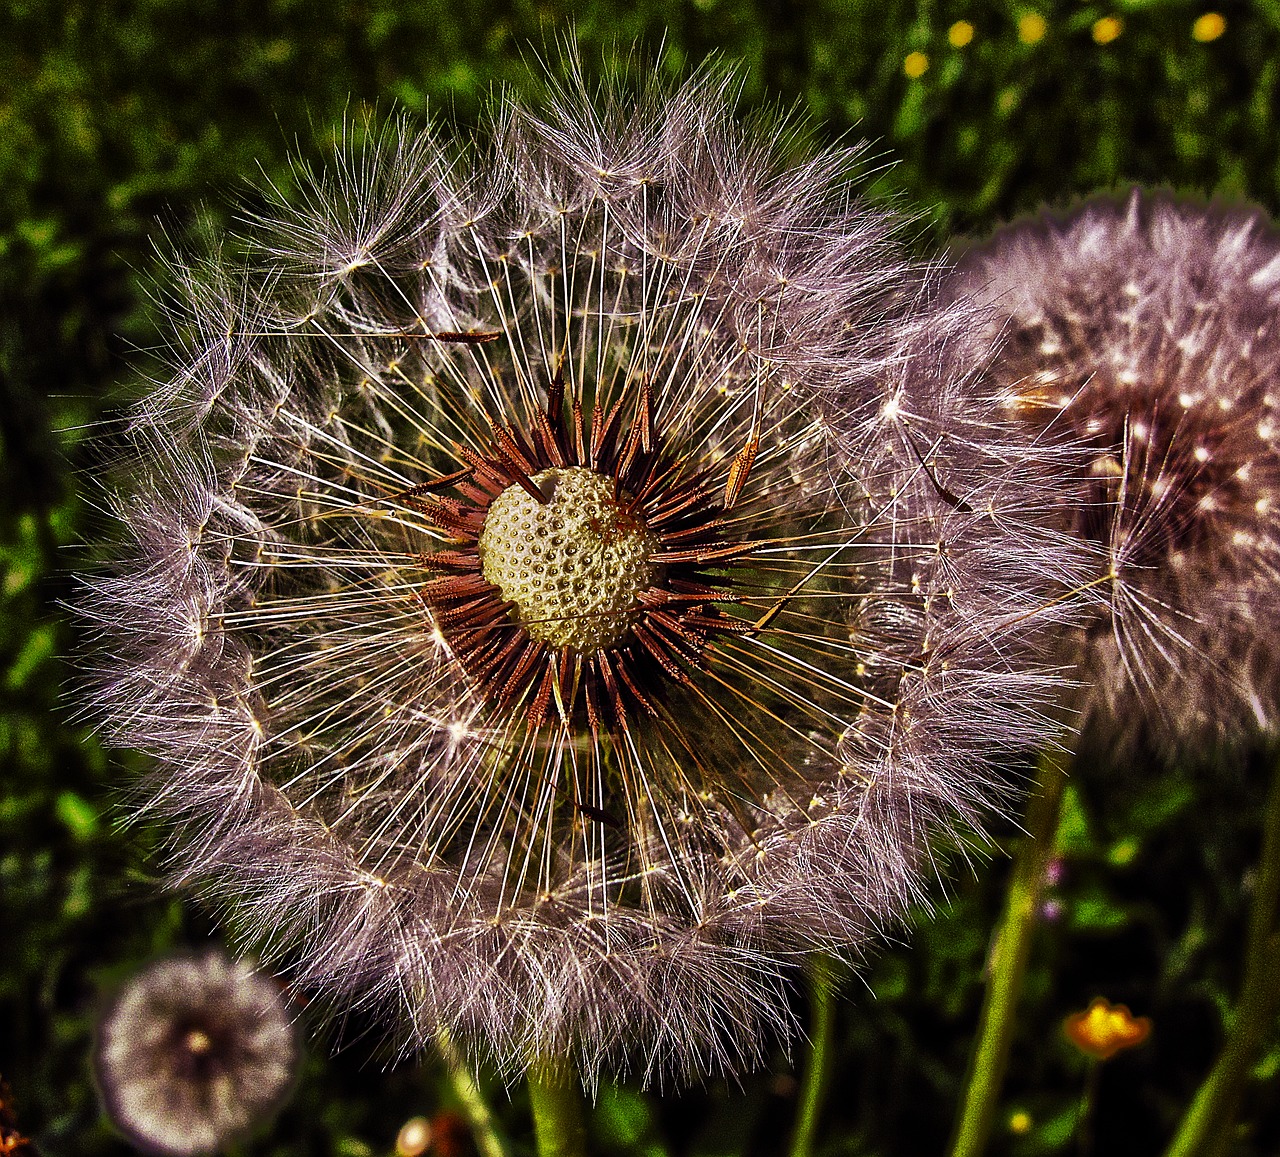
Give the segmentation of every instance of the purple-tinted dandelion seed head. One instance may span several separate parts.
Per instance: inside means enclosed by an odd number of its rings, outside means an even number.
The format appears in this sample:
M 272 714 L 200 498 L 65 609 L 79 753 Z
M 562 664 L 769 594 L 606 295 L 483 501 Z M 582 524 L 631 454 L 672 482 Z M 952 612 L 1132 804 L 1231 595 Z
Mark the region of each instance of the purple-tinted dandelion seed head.
M 132 427 L 136 450 L 112 499 L 126 538 L 112 572 L 90 581 L 82 609 L 97 630 L 95 697 L 109 738 L 155 755 L 142 807 L 176 826 L 175 876 L 229 909 L 256 949 L 336 1010 L 381 1020 L 404 1049 L 430 1043 L 442 1029 L 514 1073 L 538 1055 L 572 1055 L 590 1081 L 606 1061 L 651 1076 L 742 1067 L 792 1028 L 783 981 L 796 955 L 813 948 L 852 952 L 919 897 L 930 860 L 1001 790 L 990 759 L 1043 738 L 1042 705 L 1055 680 L 1026 666 L 1034 614 L 1077 580 L 1018 469 L 1018 442 L 973 448 L 965 392 L 949 387 L 948 335 L 967 322 L 962 308 L 925 334 L 913 318 L 930 281 L 897 247 L 894 221 L 854 194 L 847 151 L 794 159 L 776 125 L 735 121 L 729 82 L 705 71 L 677 89 L 650 82 L 637 97 L 566 81 L 541 115 L 504 100 L 476 143 L 398 121 L 347 140 L 332 171 L 298 173 L 299 195 L 247 223 L 240 249 L 176 271 L 174 376 L 142 400 Z
M 131 978 L 114 999 L 99 1027 L 94 1066 L 104 1107 L 114 1123 L 144 1152 L 169 1155 L 210 1154 L 269 1116 L 290 1088 L 296 1066 L 296 1040 L 277 985 L 245 964 L 232 961 L 217 950 L 200 955 L 172 957 L 153 963 Z
M 1086 710 L 1095 726 L 1123 741 L 1141 732 L 1161 743 L 1230 738 L 1280 725 L 1280 674 L 1275 645 L 1280 627 L 1280 236 L 1258 210 L 1213 206 L 1135 190 L 1127 199 L 1095 199 L 1062 217 L 1048 215 L 1007 227 L 963 258 L 952 288 L 992 308 L 984 340 L 998 332 L 1004 349 L 988 371 L 1011 413 L 1045 443 L 1074 444 L 1083 454 L 1073 478 L 1064 478 L 1059 503 L 1064 524 L 1097 549 L 1096 588 L 1102 596 L 1089 630 L 1075 637 L 1089 689 Z

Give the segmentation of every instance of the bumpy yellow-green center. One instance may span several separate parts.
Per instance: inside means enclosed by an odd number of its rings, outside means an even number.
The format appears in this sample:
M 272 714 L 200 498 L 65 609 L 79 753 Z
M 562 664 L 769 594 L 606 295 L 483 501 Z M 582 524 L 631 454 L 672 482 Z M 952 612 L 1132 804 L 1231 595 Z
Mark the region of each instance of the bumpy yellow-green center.
M 616 481 L 581 466 L 543 470 L 532 479 L 548 501 L 541 503 L 520 485 L 511 485 L 490 503 L 478 544 L 483 574 L 514 606 L 514 615 L 531 637 L 556 645 L 592 652 L 620 641 L 637 615 L 637 596 L 652 583 L 654 569 L 649 559 L 658 544 L 637 515 L 628 512 L 626 495 L 616 495 Z

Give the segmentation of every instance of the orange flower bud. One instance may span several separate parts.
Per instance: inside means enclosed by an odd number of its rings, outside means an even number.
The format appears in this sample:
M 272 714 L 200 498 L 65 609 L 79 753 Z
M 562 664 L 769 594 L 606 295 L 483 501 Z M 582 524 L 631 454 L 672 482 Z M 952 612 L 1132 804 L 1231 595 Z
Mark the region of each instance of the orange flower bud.
M 1150 1017 L 1133 1017 L 1126 1005 L 1112 1005 L 1104 998 L 1099 997 L 1092 1002 L 1087 1010 L 1067 1016 L 1063 1024 L 1064 1034 L 1079 1050 L 1092 1057 L 1102 1060 L 1108 1059 L 1116 1053 L 1140 1044 L 1148 1038 L 1152 1027 Z

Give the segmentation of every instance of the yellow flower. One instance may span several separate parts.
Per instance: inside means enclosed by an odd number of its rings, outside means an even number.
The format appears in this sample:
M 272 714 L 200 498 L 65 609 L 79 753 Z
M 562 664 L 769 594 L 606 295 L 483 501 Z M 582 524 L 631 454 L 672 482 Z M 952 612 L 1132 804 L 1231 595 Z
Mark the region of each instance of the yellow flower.
M 1126 1005 L 1112 1005 L 1105 998 L 1099 997 L 1092 1002 L 1087 1010 L 1067 1016 L 1063 1024 L 1063 1031 L 1070 1042 L 1087 1055 L 1104 1061 L 1116 1053 L 1142 1043 L 1149 1036 L 1152 1025 L 1148 1017 L 1133 1017 Z
M 1026 12 L 1018 19 L 1018 36 L 1020 41 L 1025 44 L 1034 44 L 1043 39 L 1047 31 L 1047 22 L 1042 15 L 1036 12 Z
M 908 78 L 917 79 L 925 73 L 929 66 L 929 58 L 925 53 L 918 51 L 913 51 L 904 58 L 903 70 Z
M 1119 16 L 1106 16 L 1095 22 L 1092 28 L 1092 36 L 1095 42 L 1100 45 L 1106 45 L 1119 37 L 1123 30 L 1123 22 Z
M 1193 23 L 1191 33 L 1193 39 L 1203 44 L 1217 39 L 1222 36 L 1226 28 L 1226 20 L 1222 15 L 1216 12 L 1206 12 L 1197 18 Z
M 973 24 L 968 21 L 961 20 L 954 23 L 948 31 L 948 41 L 953 48 L 962 48 L 968 45 L 973 39 L 975 32 Z

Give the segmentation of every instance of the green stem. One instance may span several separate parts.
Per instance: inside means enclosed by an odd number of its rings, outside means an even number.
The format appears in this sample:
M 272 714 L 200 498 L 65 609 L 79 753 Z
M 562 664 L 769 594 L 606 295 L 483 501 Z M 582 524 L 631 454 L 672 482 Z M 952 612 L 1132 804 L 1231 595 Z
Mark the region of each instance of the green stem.
M 1043 752 L 1038 762 L 1037 779 L 1026 817 L 1026 836 L 1021 840 L 1015 859 L 1005 907 L 993 941 L 976 1042 L 966 1078 L 960 1112 L 949 1153 L 953 1157 L 977 1157 L 984 1152 L 993 1125 L 1014 1032 L 1016 1010 L 1037 918 L 1046 865 L 1053 850 L 1067 769 L 1072 759 L 1071 753 L 1057 746 Z
M 1102 1061 L 1092 1057 L 1089 1062 L 1087 1075 L 1078 1113 L 1076 1127 L 1078 1157 L 1088 1157 L 1092 1150 L 1092 1119 L 1094 1104 L 1096 1100 Z
M 585 1157 L 586 1150 L 581 1091 L 576 1076 L 565 1062 L 541 1060 L 531 1064 L 527 1074 L 528 1090 L 535 1130 L 537 1157 Z
M 498 1130 L 492 1114 L 464 1056 L 447 1033 L 441 1028 L 437 1033 L 437 1045 L 445 1063 L 450 1086 L 459 1108 L 468 1123 L 480 1157 L 508 1157 L 507 1147 Z
M 810 1042 L 789 1157 L 810 1157 L 831 1074 L 835 1021 L 835 994 L 839 979 L 837 962 L 825 953 L 815 953 L 809 959 L 808 982 L 810 1013 Z
M 1167 1152 L 1165 1157 L 1216 1157 L 1227 1152 L 1233 1139 L 1235 1119 L 1248 1082 L 1250 1069 L 1280 1010 L 1280 930 L 1277 926 L 1280 901 L 1280 752 L 1276 752 L 1264 820 L 1262 849 L 1253 890 L 1246 945 L 1243 979 L 1237 1005 L 1220 1057 L 1197 1092 Z

